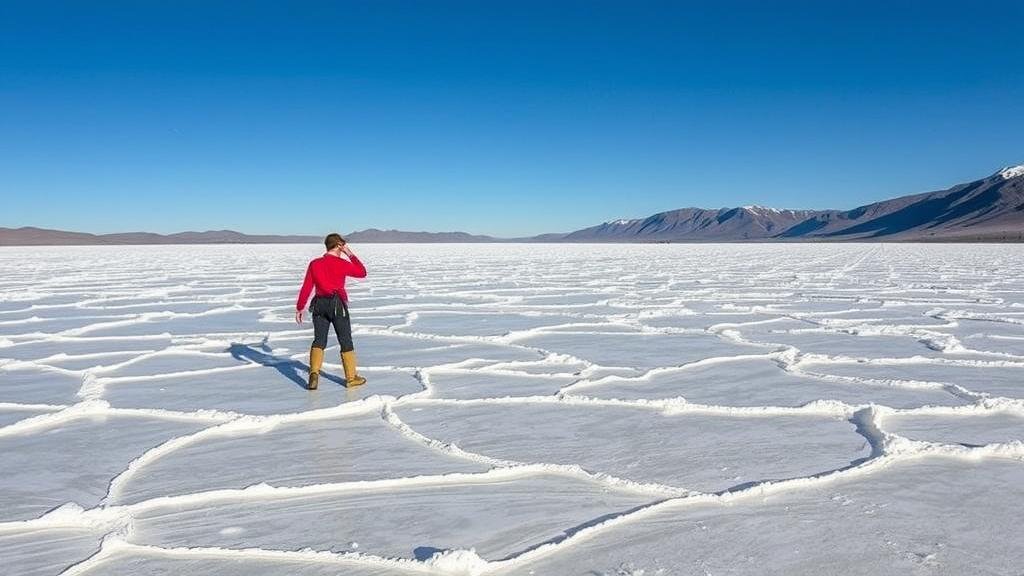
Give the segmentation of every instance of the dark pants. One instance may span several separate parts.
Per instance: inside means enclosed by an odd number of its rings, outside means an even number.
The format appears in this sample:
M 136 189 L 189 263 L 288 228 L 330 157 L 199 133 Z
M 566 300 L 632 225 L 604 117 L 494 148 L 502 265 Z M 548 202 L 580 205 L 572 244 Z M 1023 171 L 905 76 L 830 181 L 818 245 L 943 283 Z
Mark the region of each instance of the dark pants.
M 309 308 L 312 315 L 312 320 L 314 328 L 314 340 L 312 347 L 323 349 L 326 348 L 328 337 L 329 327 L 333 324 L 342 353 L 354 350 L 348 307 L 338 294 L 333 296 L 317 296 L 313 298 Z

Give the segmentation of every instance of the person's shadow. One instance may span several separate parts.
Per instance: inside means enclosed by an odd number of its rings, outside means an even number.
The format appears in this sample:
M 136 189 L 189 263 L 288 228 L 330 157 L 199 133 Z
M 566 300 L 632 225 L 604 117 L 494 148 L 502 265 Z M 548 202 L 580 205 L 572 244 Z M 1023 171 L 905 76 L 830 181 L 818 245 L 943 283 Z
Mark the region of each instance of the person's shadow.
M 436 554 L 444 551 L 445 550 L 429 546 L 421 546 L 414 549 L 413 553 L 416 560 L 423 562 L 428 560 Z
M 278 372 L 303 389 L 307 389 L 307 377 L 310 367 L 304 363 L 284 357 L 276 356 L 270 353 L 271 349 L 266 338 L 257 345 L 238 343 L 231 343 L 228 350 L 232 357 L 238 360 L 248 361 L 265 366 L 275 368 Z M 345 382 L 337 377 L 321 372 L 321 379 L 326 379 L 344 386 Z

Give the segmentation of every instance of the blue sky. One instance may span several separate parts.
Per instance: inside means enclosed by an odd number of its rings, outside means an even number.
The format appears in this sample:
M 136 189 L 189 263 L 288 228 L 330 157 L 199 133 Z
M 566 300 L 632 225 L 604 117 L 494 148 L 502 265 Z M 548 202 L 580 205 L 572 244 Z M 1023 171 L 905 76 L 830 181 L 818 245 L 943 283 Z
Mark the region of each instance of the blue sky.
M 254 233 L 320 233 L 373 227 L 431 231 L 454 230 L 509 236 L 561 231 L 688 206 L 715 207 L 754 204 L 793 208 L 850 208 L 883 198 L 942 188 L 989 174 L 1003 165 L 1024 163 L 1024 44 L 1020 40 L 1024 2 L 778 2 L 374 2 L 102 2 L 3 2 L 0 15 L 0 226 L 30 225 L 95 232 L 233 229 Z

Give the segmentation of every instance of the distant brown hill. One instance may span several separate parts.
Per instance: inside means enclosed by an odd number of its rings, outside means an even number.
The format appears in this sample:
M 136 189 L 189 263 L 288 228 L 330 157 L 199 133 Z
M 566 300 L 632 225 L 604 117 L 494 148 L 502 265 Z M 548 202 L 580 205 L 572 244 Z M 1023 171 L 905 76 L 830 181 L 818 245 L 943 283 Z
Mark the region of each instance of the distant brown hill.
M 105 234 L 94 234 L 29 227 L 20 228 L 0 228 L 0 245 L 122 245 L 145 244 L 221 244 L 244 243 L 298 243 L 319 242 L 323 238 L 315 236 L 260 235 L 250 235 L 228 230 L 196 232 L 191 231 L 165 235 L 143 232 L 136 232 Z
M 473 235 L 463 232 L 413 232 L 394 230 L 381 230 L 369 229 L 350 233 L 346 235 L 346 240 L 356 243 L 473 243 L 498 242 L 502 240 L 489 236 Z
M 104 234 L 94 234 L 29 227 L 15 228 L 0 228 L 0 246 L 7 245 L 120 245 L 181 244 L 244 244 L 267 243 L 321 243 L 324 236 L 288 235 L 251 235 L 229 230 L 195 232 L 191 231 L 165 235 L 153 233 L 139 232 Z M 346 238 L 354 243 L 443 243 L 495 242 L 500 240 L 486 236 L 476 236 L 460 232 L 435 233 L 369 229 L 348 234 Z

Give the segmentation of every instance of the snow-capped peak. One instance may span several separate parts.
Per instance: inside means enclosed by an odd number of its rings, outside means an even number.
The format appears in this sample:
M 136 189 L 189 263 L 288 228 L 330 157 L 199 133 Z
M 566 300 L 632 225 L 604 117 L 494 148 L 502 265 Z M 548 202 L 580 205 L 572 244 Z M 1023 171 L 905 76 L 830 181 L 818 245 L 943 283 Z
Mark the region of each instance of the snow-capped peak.
M 614 221 L 606 222 L 606 224 L 613 225 L 628 225 L 633 223 L 638 220 L 632 219 L 620 219 Z
M 765 212 L 772 213 L 780 213 L 781 210 L 775 208 L 767 207 L 756 205 L 748 205 L 741 208 L 750 212 L 761 213 Z
M 1017 165 L 1004 168 L 998 174 L 1004 179 L 1009 179 L 1021 176 L 1024 176 L 1024 165 Z

